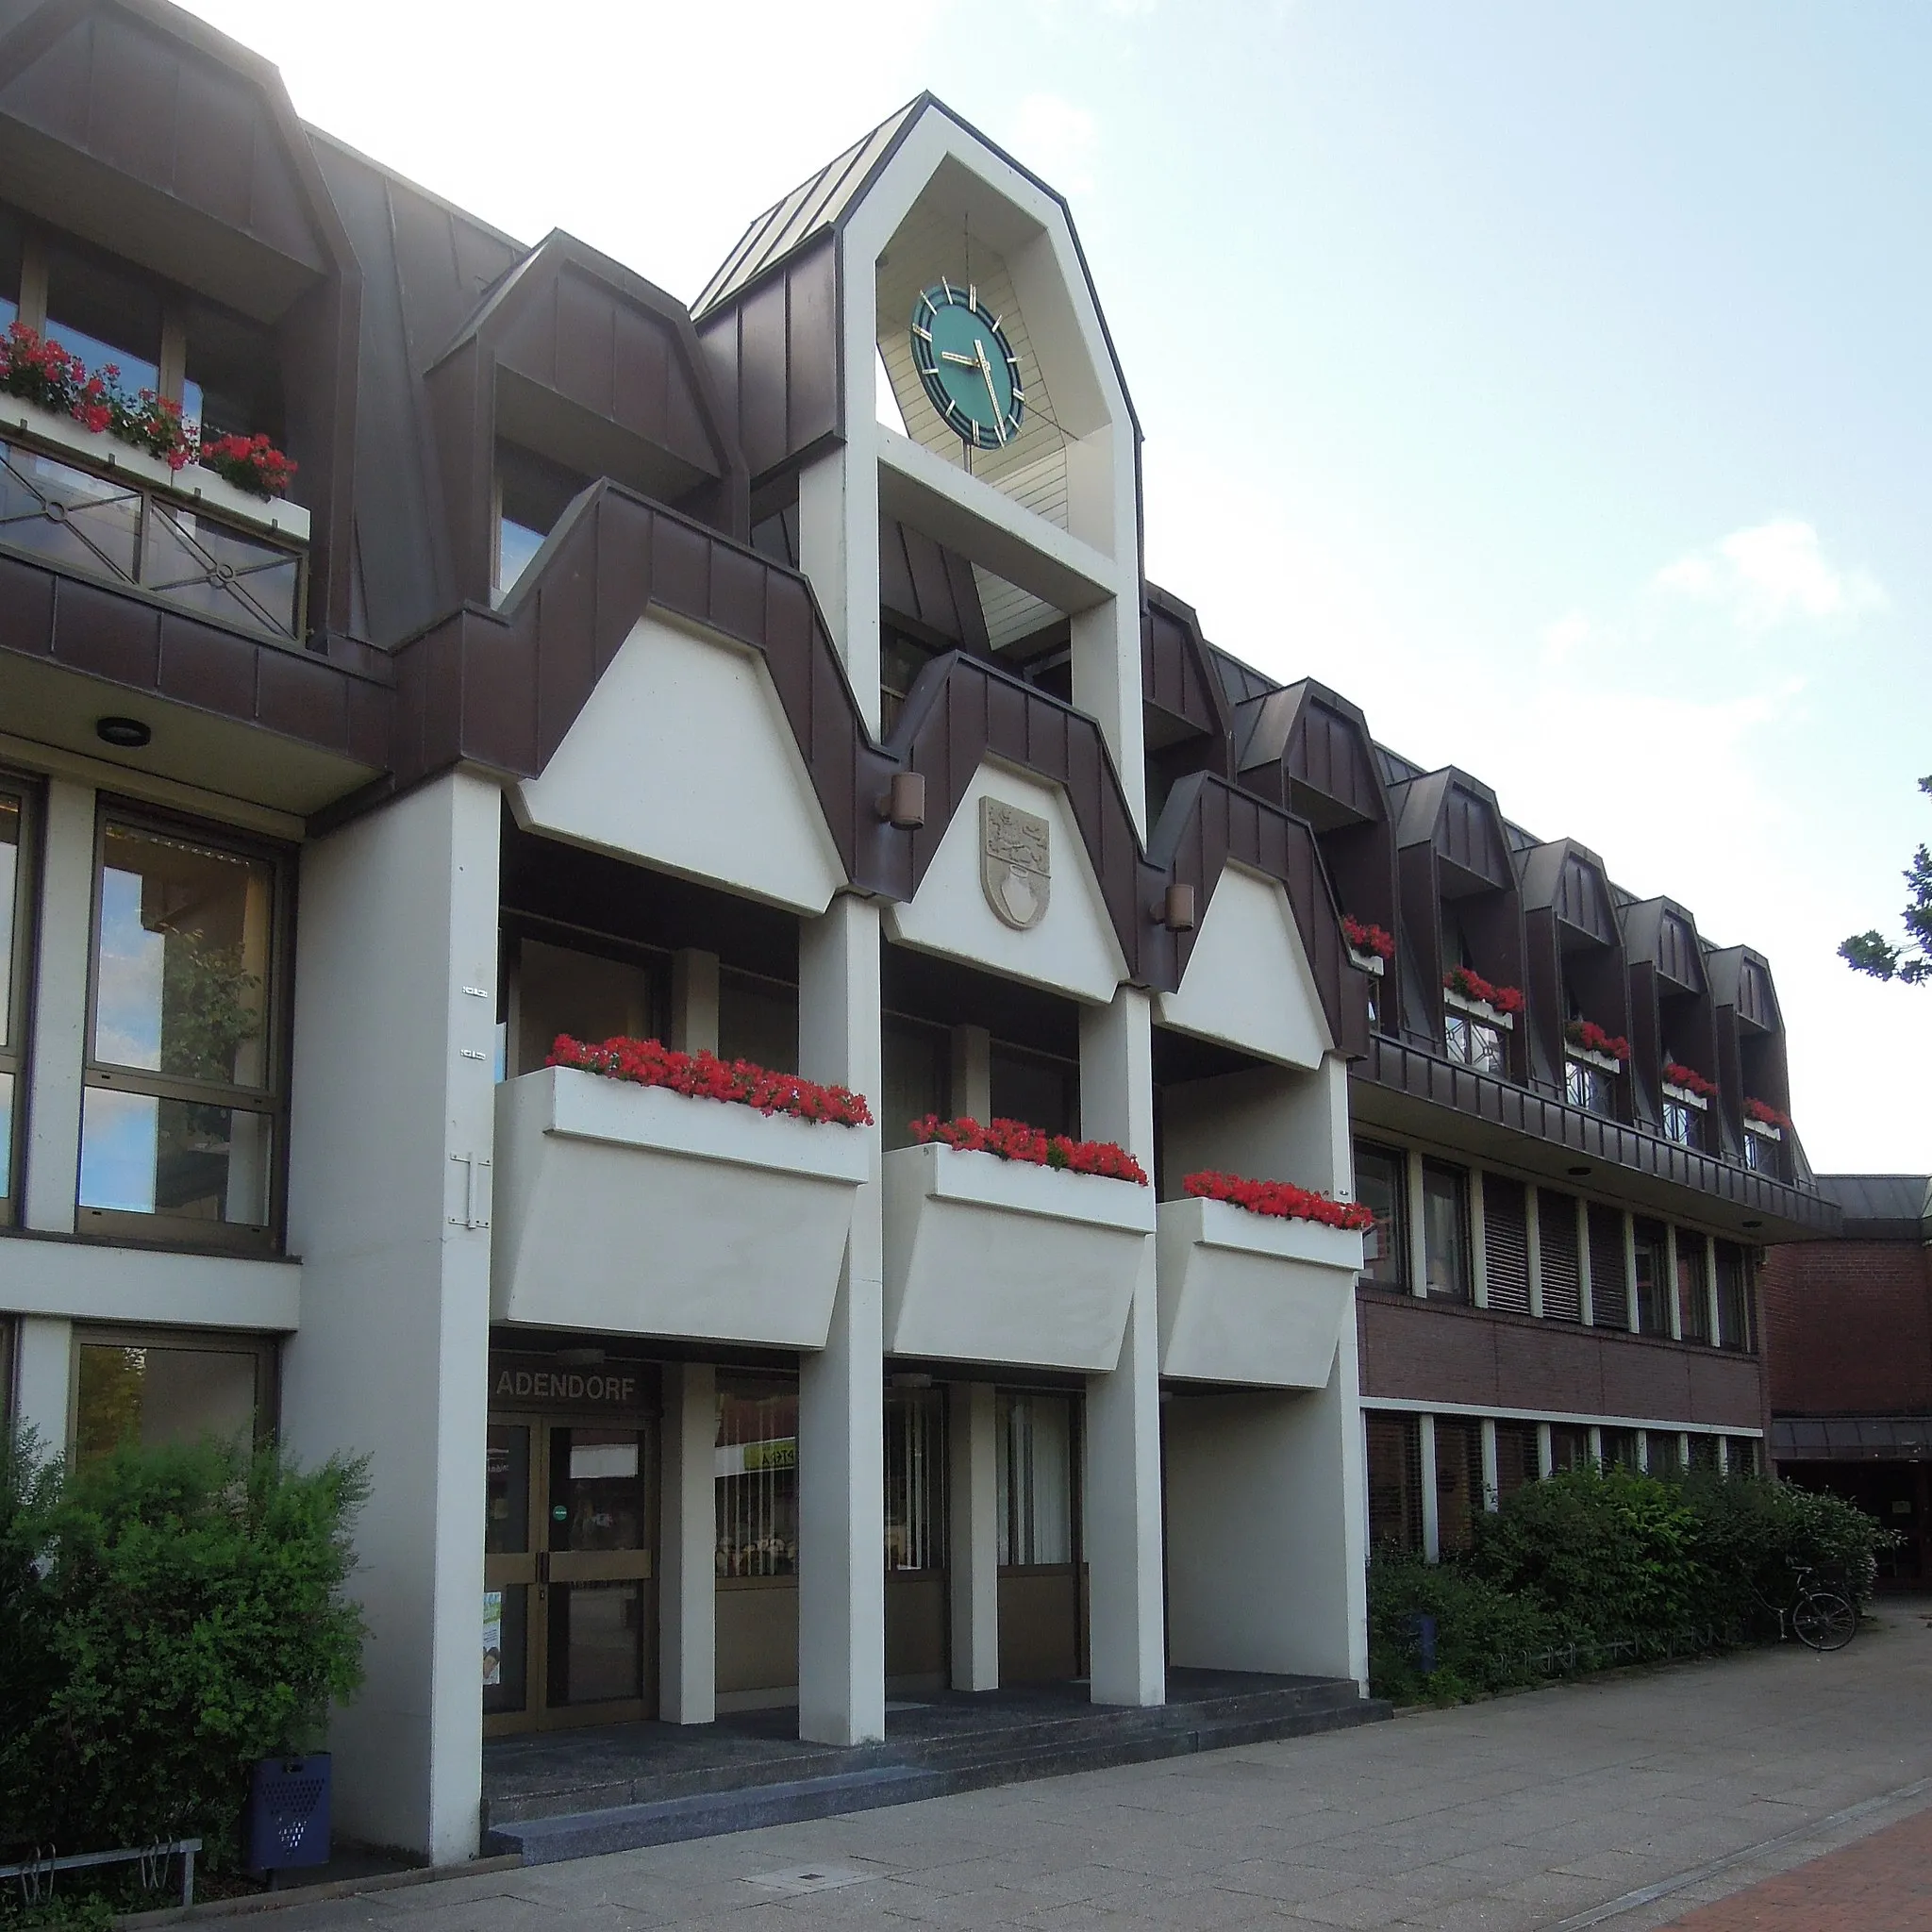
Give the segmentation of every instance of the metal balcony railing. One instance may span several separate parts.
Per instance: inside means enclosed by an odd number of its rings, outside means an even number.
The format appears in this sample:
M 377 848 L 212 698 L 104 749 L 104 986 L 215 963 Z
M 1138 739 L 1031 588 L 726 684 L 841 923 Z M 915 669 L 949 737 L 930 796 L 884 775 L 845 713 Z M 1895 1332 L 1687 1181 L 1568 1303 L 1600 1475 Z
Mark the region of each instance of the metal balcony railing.
M 186 611 L 299 644 L 303 634 L 307 559 L 304 552 L 171 499 L 165 491 L 110 471 L 97 472 L 17 441 L 0 441 L 0 544 L 111 582 L 139 588 Z

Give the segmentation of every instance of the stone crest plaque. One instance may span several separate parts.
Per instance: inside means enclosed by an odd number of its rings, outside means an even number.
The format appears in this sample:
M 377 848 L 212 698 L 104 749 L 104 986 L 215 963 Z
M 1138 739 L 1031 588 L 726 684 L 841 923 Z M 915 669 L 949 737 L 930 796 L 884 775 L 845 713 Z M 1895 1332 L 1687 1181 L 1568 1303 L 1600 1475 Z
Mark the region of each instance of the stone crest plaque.
M 982 887 L 990 906 L 1004 924 L 1024 931 L 1037 925 L 1047 911 L 1050 896 L 1049 823 L 1044 819 L 991 797 L 982 797 L 980 807 Z

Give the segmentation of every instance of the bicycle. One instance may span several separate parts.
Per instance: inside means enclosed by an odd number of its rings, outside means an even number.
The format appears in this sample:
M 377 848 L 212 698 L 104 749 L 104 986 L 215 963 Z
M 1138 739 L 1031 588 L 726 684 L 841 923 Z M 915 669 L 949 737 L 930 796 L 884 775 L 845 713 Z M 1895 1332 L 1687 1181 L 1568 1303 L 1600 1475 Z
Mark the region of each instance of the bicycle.
M 1824 1584 L 1811 1584 L 1807 1580 L 1813 1574 L 1810 1566 L 1794 1564 L 1796 1596 L 1788 1613 L 1791 1632 L 1806 1645 L 1818 1653 L 1834 1652 L 1846 1646 L 1857 1633 L 1858 1610 L 1848 1595 Z

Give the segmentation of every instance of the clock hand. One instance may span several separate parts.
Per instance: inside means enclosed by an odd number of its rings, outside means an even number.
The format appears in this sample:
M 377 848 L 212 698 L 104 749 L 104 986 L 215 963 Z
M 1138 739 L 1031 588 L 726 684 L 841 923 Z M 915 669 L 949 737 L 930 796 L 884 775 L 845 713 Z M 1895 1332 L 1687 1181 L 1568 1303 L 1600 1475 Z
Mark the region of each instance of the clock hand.
M 980 371 L 993 410 L 994 425 L 999 443 L 1004 446 L 1007 441 L 1004 408 L 999 399 L 983 341 L 975 336 L 974 346 Z
M 955 352 L 941 350 L 939 359 L 974 369 L 980 366 L 978 359 Z

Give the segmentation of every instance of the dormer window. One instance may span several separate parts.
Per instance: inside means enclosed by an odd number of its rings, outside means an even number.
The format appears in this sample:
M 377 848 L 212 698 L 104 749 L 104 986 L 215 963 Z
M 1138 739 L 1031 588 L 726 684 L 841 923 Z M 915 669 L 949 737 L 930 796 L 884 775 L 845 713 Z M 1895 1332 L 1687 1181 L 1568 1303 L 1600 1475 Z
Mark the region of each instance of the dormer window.
M 1662 1070 L 1662 1125 L 1665 1138 L 1687 1147 L 1701 1149 L 1706 1143 L 1704 1119 L 1717 1091 L 1715 1085 L 1702 1074 L 1672 1057 L 1667 1050 Z
M 511 592 L 567 508 L 585 485 L 583 477 L 515 444 L 499 443 L 496 455 L 496 508 L 491 583 L 491 607 L 500 607 Z
M 1452 968 L 1444 976 L 1444 1037 L 1446 1056 L 1453 1061 L 1499 1077 L 1507 1077 L 1508 1070 L 1505 1033 L 1513 1029 L 1516 1014 L 1524 1007 L 1524 995 L 1518 988 L 1495 986 L 1465 964 Z

